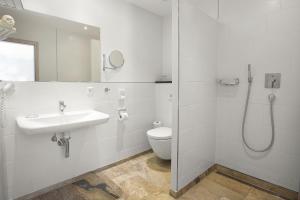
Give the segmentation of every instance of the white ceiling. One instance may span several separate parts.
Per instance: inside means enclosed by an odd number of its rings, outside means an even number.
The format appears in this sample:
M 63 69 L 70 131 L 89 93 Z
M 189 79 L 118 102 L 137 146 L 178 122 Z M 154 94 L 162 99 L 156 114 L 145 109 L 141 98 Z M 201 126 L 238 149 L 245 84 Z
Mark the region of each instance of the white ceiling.
M 142 8 L 154 13 L 158 15 L 163 16 L 170 15 L 172 10 L 171 1 L 172 0 L 127 0 L 127 1 L 132 3 L 139 7 L 143 7 Z

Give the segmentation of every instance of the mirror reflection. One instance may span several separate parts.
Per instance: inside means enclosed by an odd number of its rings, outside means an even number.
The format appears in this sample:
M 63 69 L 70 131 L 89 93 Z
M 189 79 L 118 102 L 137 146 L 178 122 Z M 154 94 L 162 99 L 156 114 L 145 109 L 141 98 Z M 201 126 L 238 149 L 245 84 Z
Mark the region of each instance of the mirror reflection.
M 100 62 L 101 55 L 100 48 L 100 30 L 99 28 L 50 16 L 39 14 L 32 12 L 0 8 L 0 16 L 4 15 L 8 15 L 12 16 L 16 22 L 17 31 L 4 41 L 0 41 L 0 80 L 9 81 L 51 81 L 74 82 L 99 82 L 101 69 Z
M 119 68 L 123 66 L 125 61 L 124 62 L 124 58 L 122 52 L 118 50 L 113 50 L 115 51 L 112 51 L 109 57 L 109 61 L 111 66 L 115 68 Z
M 4 23 L 0 22 L 0 75 L 0 80 L 9 81 L 32 81 L 87 82 L 145 82 L 149 83 L 166 81 L 170 82 L 172 78 L 171 44 L 172 38 L 171 1 L 163 1 L 159 3 L 159 9 L 154 9 L 153 5 L 146 5 L 138 1 L 119 0 L 117 4 L 112 3 L 104 4 L 101 0 L 96 10 L 82 14 L 73 9 L 69 9 L 66 13 L 57 14 L 51 10 L 47 11 L 34 8 L 14 9 L 0 6 L 0 18 L 4 18 Z M 32 12 L 25 9 L 33 9 Z M 1 30 L 5 31 L 1 35 Z

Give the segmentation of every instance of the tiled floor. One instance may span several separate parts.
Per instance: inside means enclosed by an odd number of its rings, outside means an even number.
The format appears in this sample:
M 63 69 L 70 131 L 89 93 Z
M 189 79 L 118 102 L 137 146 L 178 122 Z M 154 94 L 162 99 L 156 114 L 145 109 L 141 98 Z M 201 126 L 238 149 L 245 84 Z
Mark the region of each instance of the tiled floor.
M 173 198 L 169 196 L 170 178 L 170 162 L 160 160 L 155 157 L 153 153 L 149 153 L 138 157 L 116 166 L 103 171 L 90 173 L 82 180 L 54 191 L 48 193 L 32 200 L 112 200 L 116 199 L 123 200 L 173 200 Z M 199 183 L 182 196 L 179 200 L 279 200 L 280 198 L 258 190 L 249 186 L 221 175 L 213 172 Z

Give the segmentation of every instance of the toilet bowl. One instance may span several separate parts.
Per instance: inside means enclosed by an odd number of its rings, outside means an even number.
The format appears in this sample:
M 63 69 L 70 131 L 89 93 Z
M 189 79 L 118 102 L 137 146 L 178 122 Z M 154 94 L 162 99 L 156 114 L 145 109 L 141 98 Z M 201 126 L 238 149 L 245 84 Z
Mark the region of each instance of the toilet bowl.
M 155 154 L 160 158 L 166 160 L 170 160 L 171 158 L 171 145 L 172 133 L 172 129 L 167 127 L 161 127 L 157 128 L 147 131 L 147 134 L 149 142 Z

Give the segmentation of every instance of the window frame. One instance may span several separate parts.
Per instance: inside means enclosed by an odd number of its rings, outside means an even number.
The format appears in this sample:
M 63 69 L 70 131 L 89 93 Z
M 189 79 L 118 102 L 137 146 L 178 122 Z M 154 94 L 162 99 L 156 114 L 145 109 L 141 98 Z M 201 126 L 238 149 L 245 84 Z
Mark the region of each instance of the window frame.
M 8 38 L 3 41 L 7 42 L 20 44 L 29 45 L 30 45 L 34 47 L 34 66 L 35 80 L 33 81 L 39 81 L 39 43 L 35 41 L 26 40 L 13 38 Z

